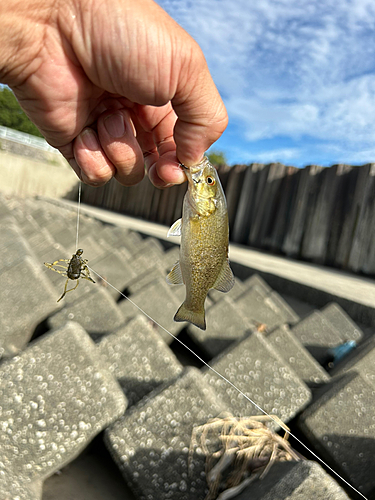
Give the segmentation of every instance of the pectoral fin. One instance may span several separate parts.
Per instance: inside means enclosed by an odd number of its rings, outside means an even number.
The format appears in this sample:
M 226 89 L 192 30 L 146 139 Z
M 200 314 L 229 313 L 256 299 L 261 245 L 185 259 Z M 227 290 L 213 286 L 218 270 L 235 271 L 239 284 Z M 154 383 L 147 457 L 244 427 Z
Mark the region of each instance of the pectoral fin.
M 227 258 L 224 262 L 218 277 L 213 287 L 212 288 L 222 292 L 229 292 L 233 287 L 235 282 L 232 270 L 231 270 Z
M 181 232 L 182 220 L 181 218 L 176 221 L 173 224 L 170 228 L 167 234 L 167 237 L 174 236 L 181 236 Z
M 170 284 L 175 285 L 184 284 L 180 265 L 179 260 L 175 265 L 169 273 L 166 278 L 167 283 Z

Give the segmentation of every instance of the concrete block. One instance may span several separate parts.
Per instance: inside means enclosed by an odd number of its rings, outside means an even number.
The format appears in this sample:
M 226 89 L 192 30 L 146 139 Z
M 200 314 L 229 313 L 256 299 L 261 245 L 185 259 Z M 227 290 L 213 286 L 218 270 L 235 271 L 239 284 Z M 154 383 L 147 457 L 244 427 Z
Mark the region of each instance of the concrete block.
M 367 383 L 375 388 L 375 343 L 373 339 L 371 340 L 362 352 L 358 353 L 358 355 L 353 357 L 350 361 L 341 371 L 341 373 L 345 373 L 353 371 L 360 374 Z
M 124 228 L 119 227 L 106 224 L 100 232 L 98 240 L 100 242 L 104 241 L 115 249 L 119 250 L 121 249 L 125 249 L 128 255 L 136 255 L 138 246 L 142 240 L 141 236 L 137 233 Z
M 270 295 L 265 297 L 263 290 L 254 285 L 254 286 L 240 296 L 236 302 L 245 317 L 250 321 L 265 325 L 269 331 L 274 328 L 290 321 L 294 322 L 296 317 L 289 306 L 274 292 Z
M 207 491 L 204 469 L 205 457 L 198 450 L 193 454 L 190 467 L 188 463 L 189 449 L 193 427 L 204 423 L 222 412 L 224 408 L 211 387 L 207 386 L 200 372 L 194 368 L 188 368 L 177 381 L 160 391 L 156 391 L 143 399 L 105 432 L 105 441 L 112 455 L 129 485 L 140 498 L 149 498 L 155 500 L 192 500 L 203 499 Z
M 117 290 L 121 291 L 125 290 L 135 277 L 135 271 L 134 271 L 130 260 L 125 259 L 121 253 L 117 250 L 113 250 L 106 253 L 97 259 L 89 262 L 88 265 L 93 269 L 109 283 L 108 284 L 93 273 L 93 279 L 104 286 L 114 299 L 116 300 L 120 298 L 120 294 L 113 288 L 109 285 L 113 285 Z
M 11 484 L 7 487 L 6 491 L 0 491 L 0 500 L 42 500 L 43 492 L 43 481 L 41 480 L 30 481 L 25 478 L 19 478 L 13 477 Z M 2 482 L 0 478 L 0 485 L 2 485 Z
M 1 400 L 0 417 L 0 492 L 12 495 L 15 482 L 25 483 L 43 480 L 72 460 L 79 454 L 97 433 L 121 416 L 126 408 L 126 398 L 114 377 L 102 363 L 97 348 L 83 329 L 77 324 L 69 323 L 62 328 L 38 340 L 20 355 L 2 363 L 0 367 L 0 396 Z
M 13 356 L 26 346 L 36 327 L 40 323 L 50 314 L 58 310 L 60 306 L 56 302 L 54 288 L 44 274 L 39 264 L 31 257 L 27 256 L 12 267 L 0 273 L 0 356 Z
M 50 233 L 53 239 L 64 247 L 68 249 L 75 245 L 76 237 L 76 229 L 74 224 L 67 225 L 65 221 L 63 224 L 57 224 L 54 222 L 47 226 L 46 227 Z
M 130 406 L 137 402 L 144 396 L 162 384 L 173 381 L 182 371 L 182 366 L 169 348 L 155 331 L 150 322 L 143 315 L 139 315 L 114 333 L 103 338 L 98 346 L 100 354 L 111 372 L 121 385 L 128 400 Z
M 259 406 L 268 413 L 276 414 L 284 422 L 288 422 L 311 401 L 311 392 L 296 374 L 278 355 L 260 333 L 255 332 L 210 362 L 210 366 L 223 375 L 233 384 L 243 392 Z M 242 396 L 237 390 L 209 369 L 205 367 L 204 374 L 206 382 L 214 387 L 216 391 L 226 404 L 226 409 L 236 416 L 248 416 L 262 414 L 259 410 Z
M 24 259 L 25 255 L 26 256 L 34 257 L 34 254 L 30 246 L 26 240 L 23 236 L 17 236 L 14 233 L 13 239 L 8 242 L 7 246 L 3 246 L 0 250 L 0 272 L 15 265 L 18 262 Z M 11 233 L 7 231 L 4 231 L 5 235 L 5 240 L 7 237 L 11 237 Z M 0 231 L 3 238 L 3 233 L 0 225 Z
M 283 325 L 266 336 L 267 341 L 282 358 L 304 382 L 306 385 L 311 386 L 328 382 L 330 380 L 330 376 L 316 360 L 310 354 L 293 334 L 287 325 Z
M 298 462 L 275 462 L 264 479 L 255 482 L 247 487 L 243 492 L 236 496 L 236 500 L 341 500 L 350 500 L 345 492 L 327 472 L 316 462 L 306 460 Z
M 141 289 L 146 288 L 152 283 L 157 284 L 155 283 L 160 283 L 163 288 L 166 281 L 166 277 L 168 273 L 162 265 L 162 263 L 158 263 L 153 267 L 146 272 L 135 278 L 129 286 L 128 290 L 131 295 L 135 294 L 141 290 Z M 169 289 L 181 304 L 185 299 L 185 286 L 181 285 L 168 285 Z
M 107 254 L 107 247 L 103 248 L 96 240 L 95 236 L 90 234 L 84 236 L 80 233 L 78 242 L 78 248 L 76 246 L 76 238 L 70 241 L 66 247 L 68 251 L 71 255 L 79 248 L 84 249 L 83 258 L 88 259 L 89 265 L 96 260 L 98 260 L 103 257 Z
M 244 283 L 245 287 L 248 289 L 252 288 L 256 286 L 259 292 L 262 293 L 265 297 L 269 295 L 273 291 L 272 289 L 262 277 L 255 273 L 245 280 Z
M 180 330 L 184 327 L 184 323 L 180 323 L 174 322 L 173 318 L 180 304 L 171 287 L 164 281 L 155 281 L 135 294 L 129 297 L 135 304 L 141 308 L 153 319 L 174 335 L 177 335 Z M 129 300 L 123 300 L 117 304 L 121 312 L 126 319 L 132 318 L 140 312 Z M 174 339 L 162 328 L 156 325 L 158 332 L 166 343 L 170 344 Z
M 29 236 L 27 241 L 39 261 L 41 256 L 45 253 L 55 244 L 57 245 L 50 234 L 45 228 L 41 228 L 40 230 L 31 236 Z
M 193 325 L 188 325 L 188 332 L 196 344 L 198 345 L 212 358 L 218 355 L 232 344 L 233 342 L 243 338 L 248 333 L 255 330 L 255 325 L 248 322 L 237 305 L 229 297 L 224 299 L 212 305 L 206 312 L 206 319 L 207 329 L 204 331 Z
M 1 218 L 0 223 L 1 238 L 0 245 L 0 250 L 2 254 L 5 253 L 5 249 L 9 246 L 13 245 L 17 243 L 23 239 L 23 234 L 16 221 L 14 217 Z
M 229 292 L 225 293 L 219 291 L 214 289 L 211 289 L 208 294 L 209 299 L 214 303 L 218 302 L 227 297 L 231 299 L 232 301 L 236 301 L 248 288 L 244 282 L 237 278 L 235 278 L 235 283 L 233 288 Z
M 373 473 L 375 466 L 375 442 L 374 403 L 374 386 L 367 383 L 360 375 L 353 373 L 341 378 L 335 378 L 330 386 L 311 406 L 306 409 L 298 420 L 298 426 L 307 437 L 322 458 L 326 460 L 333 469 L 345 478 L 366 497 L 373 498 L 375 491 L 375 478 Z
M 125 320 L 120 310 L 108 292 L 103 288 L 97 287 L 95 290 L 88 294 L 81 296 L 79 294 L 79 288 L 69 295 L 76 294 L 76 300 L 70 304 L 66 304 L 60 311 L 48 318 L 48 324 L 49 328 L 53 329 L 61 327 L 68 321 L 74 321 L 78 323 L 94 338 L 108 333 L 118 328 L 123 324 Z M 95 283 L 91 285 L 95 288 Z
M 281 296 L 281 295 L 276 292 L 271 292 L 265 300 L 265 303 L 269 304 L 272 309 L 279 314 L 281 313 L 284 317 L 287 323 L 291 325 L 297 323 L 300 319 L 298 315 Z
M 340 333 L 320 311 L 314 311 L 314 312 L 291 328 L 293 334 L 305 347 L 316 360 L 322 365 L 326 364 L 327 351 L 330 347 L 334 347 L 342 343 L 343 339 Z
M 340 333 L 342 341 L 353 340 L 357 342 L 363 338 L 363 333 L 359 326 L 355 323 L 339 305 L 335 303 L 330 303 L 320 311 L 328 320 Z

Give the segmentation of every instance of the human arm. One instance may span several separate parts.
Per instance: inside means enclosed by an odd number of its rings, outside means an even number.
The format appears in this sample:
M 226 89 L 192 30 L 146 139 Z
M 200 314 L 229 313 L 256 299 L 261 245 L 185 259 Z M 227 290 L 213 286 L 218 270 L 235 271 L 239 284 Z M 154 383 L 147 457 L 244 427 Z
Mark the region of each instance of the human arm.
M 0 17 L 3 27 L 0 37 L 0 81 L 11 87 L 24 110 L 41 131 L 49 143 L 60 150 L 83 181 L 91 185 L 102 185 L 113 176 L 125 185 L 135 184 L 143 178 L 145 165 L 152 183 L 161 187 L 182 182 L 185 176 L 179 167 L 179 161 L 188 166 L 198 162 L 210 145 L 220 137 L 227 124 L 227 113 L 209 72 L 203 54 L 195 41 L 152 0 L 27 0 L 14 0 L 6 5 L 0 6 Z

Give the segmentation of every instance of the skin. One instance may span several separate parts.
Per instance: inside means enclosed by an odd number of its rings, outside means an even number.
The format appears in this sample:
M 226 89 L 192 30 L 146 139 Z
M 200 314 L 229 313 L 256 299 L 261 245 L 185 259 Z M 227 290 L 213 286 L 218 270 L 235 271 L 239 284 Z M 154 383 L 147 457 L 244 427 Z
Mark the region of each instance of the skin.
M 39 128 L 49 143 L 61 151 L 82 181 L 93 186 L 103 185 L 113 177 L 125 185 L 137 184 L 144 176 L 144 164 L 152 182 L 159 187 L 181 183 L 187 178 L 178 166 L 180 162 L 189 167 L 199 162 L 208 148 L 221 136 L 227 125 L 227 113 L 209 72 L 203 54 L 195 41 L 152 0 L 13 0 L 0 3 L 0 81 L 11 87 L 28 116 Z

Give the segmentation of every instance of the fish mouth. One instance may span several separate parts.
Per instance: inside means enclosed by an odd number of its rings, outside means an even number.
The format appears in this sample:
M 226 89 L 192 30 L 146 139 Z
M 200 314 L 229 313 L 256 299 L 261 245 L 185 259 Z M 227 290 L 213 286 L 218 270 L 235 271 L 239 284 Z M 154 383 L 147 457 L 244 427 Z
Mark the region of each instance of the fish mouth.
M 195 173 L 202 170 L 206 164 L 209 164 L 209 161 L 207 157 L 205 155 L 202 160 L 198 163 L 189 167 L 185 166 L 182 162 L 178 165 L 185 171 L 185 174 L 187 171 L 193 173 Z

